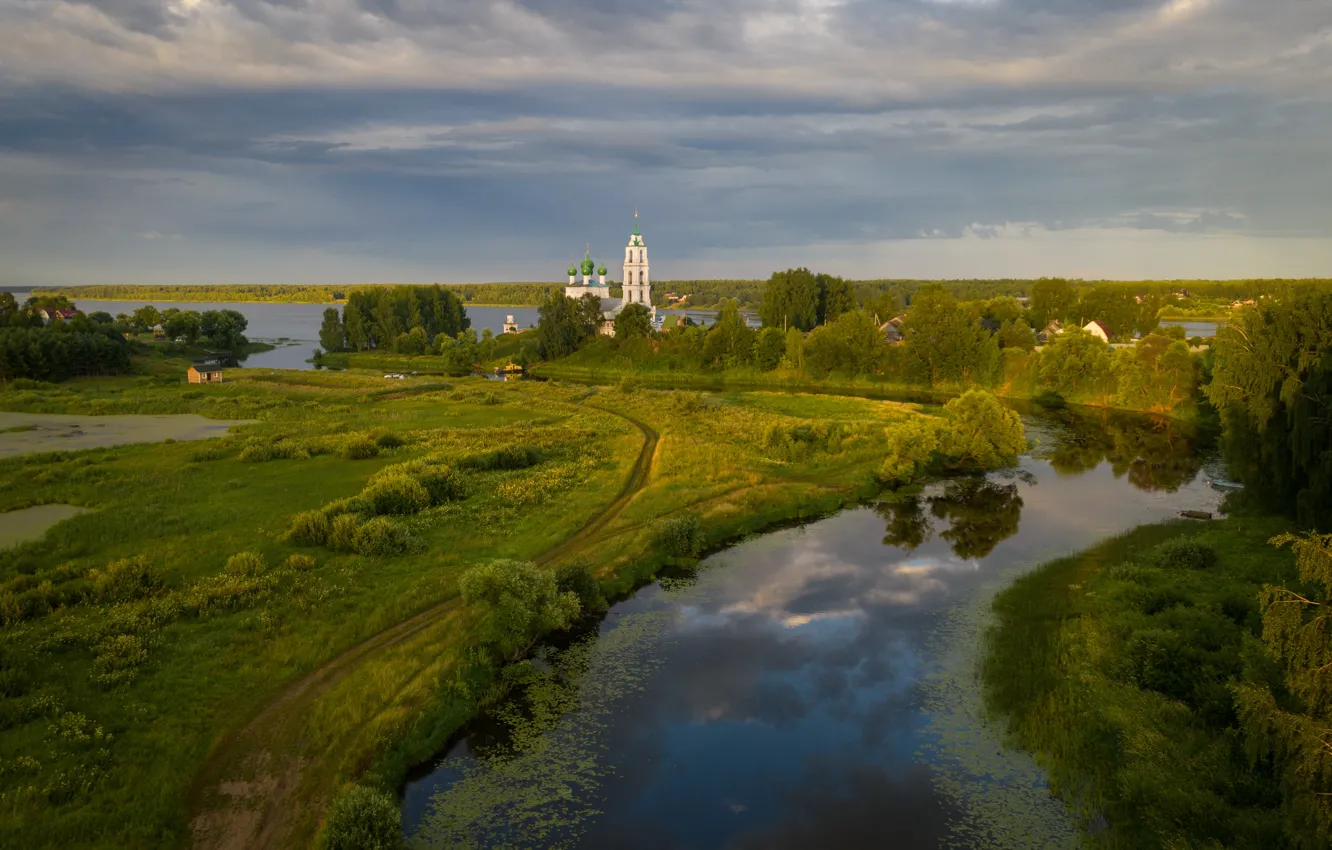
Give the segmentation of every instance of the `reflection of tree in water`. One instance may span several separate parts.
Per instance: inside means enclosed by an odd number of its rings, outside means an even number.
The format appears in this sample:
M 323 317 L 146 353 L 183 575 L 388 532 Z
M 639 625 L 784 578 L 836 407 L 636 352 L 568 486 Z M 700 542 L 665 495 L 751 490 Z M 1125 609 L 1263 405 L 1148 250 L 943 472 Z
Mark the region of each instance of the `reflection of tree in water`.
M 959 557 L 969 559 L 985 557 L 1001 542 L 1017 533 L 1023 503 L 1016 484 L 1003 484 L 982 478 L 948 481 L 943 495 L 930 497 L 931 511 L 935 517 L 948 520 L 951 526 L 940 534 L 941 538 L 950 542 L 954 553 Z
M 949 528 L 939 533 L 940 538 L 949 542 L 957 557 L 969 559 L 985 557 L 1001 542 L 1017 532 L 1023 503 L 1016 484 L 991 481 L 983 477 L 948 480 L 942 493 L 925 499 L 918 495 L 900 496 L 878 504 L 875 509 L 886 521 L 884 544 L 910 552 L 926 542 L 933 534 L 933 524 L 924 511 L 924 502 L 928 500 L 932 516 L 949 522 Z
M 1198 429 L 1190 424 L 1162 418 L 1108 414 L 1097 416 L 1062 411 L 1048 415 L 1064 427 L 1048 457 L 1051 466 L 1061 474 L 1081 474 L 1091 470 L 1103 461 L 1109 461 L 1116 477 L 1127 475 L 1129 482 L 1141 490 L 1173 492 L 1196 477 L 1203 463 Z
M 878 503 L 874 508 L 886 522 L 884 545 L 898 547 L 909 553 L 919 547 L 930 537 L 932 529 L 930 521 L 923 511 L 920 496 L 914 494 L 907 496 L 898 496 L 890 500 Z

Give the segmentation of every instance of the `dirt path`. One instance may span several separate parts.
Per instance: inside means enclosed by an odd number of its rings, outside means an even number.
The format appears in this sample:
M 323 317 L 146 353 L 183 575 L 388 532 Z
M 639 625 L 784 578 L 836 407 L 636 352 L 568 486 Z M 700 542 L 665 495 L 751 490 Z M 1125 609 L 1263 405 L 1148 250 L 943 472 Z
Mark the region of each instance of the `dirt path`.
M 296 799 L 308 761 L 290 751 L 306 712 L 316 700 L 370 658 L 408 640 L 450 615 L 459 606 L 456 597 L 423 611 L 359 643 L 284 688 L 242 729 L 230 734 L 216 749 L 196 777 L 192 799 L 191 828 L 194 846 L 203 850 L 252 850 L 287 847 L 295 815 Z M 647 484 L 658 443 L 658 433 L 645 423 L 617 412 L 596 408 L 627 420 L 642 432 L 644 441 L 630 475 L 619 494 L 571 537 L 535 559 L 540 564 L 552 563 L 582 547 L 601 532 Z

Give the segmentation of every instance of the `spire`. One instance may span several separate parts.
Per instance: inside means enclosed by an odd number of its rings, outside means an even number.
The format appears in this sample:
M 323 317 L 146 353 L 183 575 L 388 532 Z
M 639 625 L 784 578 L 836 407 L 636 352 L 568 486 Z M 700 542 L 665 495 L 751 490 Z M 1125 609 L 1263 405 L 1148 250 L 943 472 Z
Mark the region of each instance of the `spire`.
M 635 208 L 634 217 L 634 229 L 631 235 L 636 236 L 641 235 L 639 230 L 638 219 L 638 212 Z

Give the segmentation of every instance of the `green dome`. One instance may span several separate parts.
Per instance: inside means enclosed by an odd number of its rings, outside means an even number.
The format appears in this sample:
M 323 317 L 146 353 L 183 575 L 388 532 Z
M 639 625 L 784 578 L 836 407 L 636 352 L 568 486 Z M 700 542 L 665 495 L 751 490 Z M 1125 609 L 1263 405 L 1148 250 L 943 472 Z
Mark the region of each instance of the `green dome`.
M 578 272 L 577 266 L 571 265 L 568 270 L 568 276 L 572 277 L 576 276 Z
M 598 268 L 597 275 L 603 276 L 607 274 L 607 268 L 603 265 Z
M 595 267 L 595 262 L 591 259 L 590 255 L 586 255 L 582 265 L 582 272 L 585 276 L 589 276 L 593 274 Z

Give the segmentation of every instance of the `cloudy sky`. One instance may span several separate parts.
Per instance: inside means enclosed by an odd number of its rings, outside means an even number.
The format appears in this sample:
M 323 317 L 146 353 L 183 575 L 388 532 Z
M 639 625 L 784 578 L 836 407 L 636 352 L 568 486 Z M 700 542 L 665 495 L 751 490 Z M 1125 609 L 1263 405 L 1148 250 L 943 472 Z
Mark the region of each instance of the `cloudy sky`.
M 554 280 L 589 241 L 597 258 L 617 258 L 638 207 L 658 279 L 758 275 L 796 263 L 855 277 L 1145 277 L 1332 276 L 1332 0 L 271 0 L 0 0 L 0 284 Z

